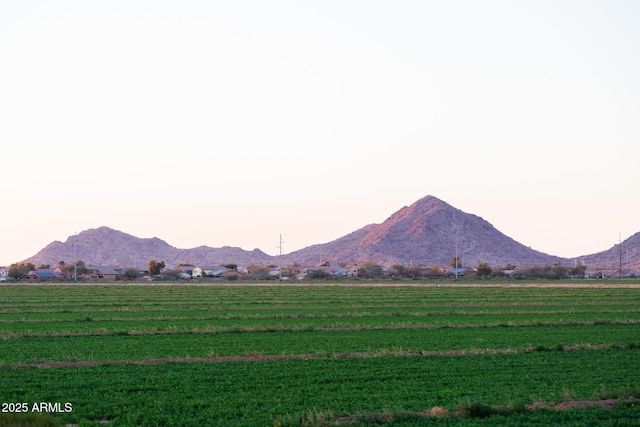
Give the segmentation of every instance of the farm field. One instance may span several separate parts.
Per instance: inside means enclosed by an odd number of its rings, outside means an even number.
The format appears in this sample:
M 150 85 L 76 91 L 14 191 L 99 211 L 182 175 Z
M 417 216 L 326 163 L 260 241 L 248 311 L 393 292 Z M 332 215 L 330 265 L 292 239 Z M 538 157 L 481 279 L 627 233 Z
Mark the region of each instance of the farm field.
M 235 286 L 1 285 L 0 292 L 0 395 L 3 404 L 48 402 L 72 405 L 72 411 L 56 411 L 48 415 L 62 425 L 247 425 L 332 425 L 338 423 L 405 425 L 634 425 L 640 414 L 640 394 L 640 289 L 619 287 L 563 287 L 353 286 Z M 549 405 L 606 400 L 612 407 L 526 410 L 527 405 Z M 0 425 L 11 416 L 20 418 L 21 414 L 0 413 Z M 621 399 L 616 406 L 609 399 Z

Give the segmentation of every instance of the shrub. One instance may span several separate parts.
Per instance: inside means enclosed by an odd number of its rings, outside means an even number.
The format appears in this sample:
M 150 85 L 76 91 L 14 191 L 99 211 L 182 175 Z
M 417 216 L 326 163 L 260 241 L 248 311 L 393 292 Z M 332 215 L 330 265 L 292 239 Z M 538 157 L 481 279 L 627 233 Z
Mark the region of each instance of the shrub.
M 22 426 L 45 427 L 60 427 L 63 425 L 48 414 L 38 413 L 0 413 L 0 426 Z

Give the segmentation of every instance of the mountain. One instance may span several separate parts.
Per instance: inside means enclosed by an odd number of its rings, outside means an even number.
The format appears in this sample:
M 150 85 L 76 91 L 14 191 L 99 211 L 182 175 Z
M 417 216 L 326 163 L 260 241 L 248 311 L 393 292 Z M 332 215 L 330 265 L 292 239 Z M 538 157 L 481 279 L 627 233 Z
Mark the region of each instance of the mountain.
M 640 231 L 622 242 L 605 251 L 590 255 L 579 257 L 581 263 L 593 268 L 614 269 L 619 269 L 622 262 L 622 270 L 640 270 Z
M 149 259 L 163 260 L 170 269 L 181 263 L 192 263 L 198 265 L 216 265 L 233 262 L 243 266 L 252 263 L 261 265 L 272 262 L 272 257 L 257 249 L 248 251 L 235 247 L 212 248 L 205 246 L 189 249 L 179 249 L 158 238 L 140 238 L 106 227 L 102 227 L 84 231 L 76 236 L 70 236 L 65 242 L 55 241 L 23 262 L 32 262 L 37 265 L 44 264 L 56 265 L 60 261 L 71 262 L 75 259 L 83 260 L 87 264 L 119 266 L 124 267 L 145 267 Z
M 282 262 L 286 265 L 296 262 L 302 265 L 318 265 L 323 262 L 363 263 L 369 261 L 389 266 L 395 263 L 434 265 L 450 265 L 453 257 L 457 254 L 464 266 L 475 266 L 484 261 L 495 267 L 511 264 L 520 266 L 561 264 L 573 265 L 574 261 L 532 250 L 500 232 L 484 219 L 462 211 L 433 196 L 426 196 L 409 206 L 405 206 L 380 224 L 371 224 L 331 242 L 313 245 L 283 256 Z M 36 264 L 56 264 L 60 261 L 70 262 L 77 258 L 89 264 L 145 267 L 149 259 L 163 260 L 170 269 L 181 263 L 190 263 L 198 265 L 217 265 L 230 262 L 243 266 L 250 264 L 265 265 L 270 263 L 278 264 L 277 258 L 266 254 L 258 249 L 248 251 L 235 247 L 214 248 L 203 246 L 191 249 L 179 249 L 158 238 L 139 238 L 105 227 L 84 231 L 76 236 L 71 236 L 64 242 L 55 241 L 24 262 L 32 262 Z M 619 264 L 619 245 L 606 251 L 580 257 L 581 262 L 590 267 L 617 268 Z M 640 269 L 640 232 L 622 243 L 624 268 Z
M 568 264 L 568 260 L 538 252 L 519 243 L 498 231 L 488 222 L 477 216 L 465 213 L 432 196 L 426 196 L 410 206 L 400 209 L 381 224 L 372 224 L 332 242 L 313 246 L 291 253 L 284 258 L 288 262 L 297 262 L 301 264 L 316 263 L 321 260 L 346 263 L 370 261 L 386 265 L 397 263 L 403 264 L 450 265 L 456 251 L 463 265 L 476 266 L 482 261 L 494 266 L 502 266 L 509 263 L 519 265 L 542 265 L 559 263 Z

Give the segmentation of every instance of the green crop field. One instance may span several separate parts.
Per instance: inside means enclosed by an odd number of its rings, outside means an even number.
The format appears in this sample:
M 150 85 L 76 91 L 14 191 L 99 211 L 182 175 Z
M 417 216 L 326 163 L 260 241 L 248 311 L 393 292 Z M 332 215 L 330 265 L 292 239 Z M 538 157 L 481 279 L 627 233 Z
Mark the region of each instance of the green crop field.
M 0 425 L 55 425 L 172 426 L 403 425 L 637 425 L 640 413 L 640 287 L 623 287 L 373 286 L 256 286 L 235 284 L 210 286 L 30 285 L 0 285 Z M 588 400 L 602 405 L 586 406 Z M 569 407 L 559 411 L 554 405 Z

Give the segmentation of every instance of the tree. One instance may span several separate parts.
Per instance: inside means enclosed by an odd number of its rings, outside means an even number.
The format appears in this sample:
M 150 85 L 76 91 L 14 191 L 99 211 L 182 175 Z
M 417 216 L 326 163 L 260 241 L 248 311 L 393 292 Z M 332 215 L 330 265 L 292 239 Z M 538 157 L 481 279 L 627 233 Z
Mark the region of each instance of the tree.
M 371 262 L 367 262 L 362 265 L 359 270 L 359 275 L 365 278 L 377 278 L 382 277 L 383 270 L 382 266 Z
M 445 271 L 442 267 L 434 265 L 430 267 L 422 266 L 417 266 L 415 265 L 409 268 L 412 273 L 413 277 L 423 277 L 430 278 L 445 277 Z
M 138 277 L 139 273 L 138 269 L 136 268 L 127 268 L 124 273 L 124 276 L 128 278 L 130 280 L 134 280 Z
M 566 279 L 568 274 L 578 273 L 583 270 L 579 267 L 578 270 L 570 269 L 559 264 L 556 264 L 552 266 L 548 265 L 542 266 L 535 265 L 523 270 L 516 272 L 513 277 L 520 279 L 540 279 L 555 280 Z
M 159 262 L 154 259 L 152 259 L 148 261 L 148 266 L 149 274 L 152 276 L 156 276 L 160 274 L 162 270 L 166 267 L 164 261 L 159 261 Z
M 411 265 L 407 270 L 408 277 L 413 277 L 411 278 L 426 276 L 434 276 L 436 275 L 432 273 L 429 268 L 423 266 L 417 265 Z
M 176 281 L 181 279 L 180 278 L 181 272 L 177 270 L 171 270 L 163 273 L 163 276 L 168 279 Z
M 82 276 L 89 273 L 89 269 L 86 266 L 84 260 L 78 260 L 73 264 L 68 264 L 64 265 L 63 270 L 66 274 L 67 277 L 74 277 L 74 274 L 78 276 Z
M 283 267 L 282 270 L 282 276 L 287 278 L 291 278 L 296 276 L 295 270 L 293 268 L 289 267 Z
M 494 278 L 503 278 L 507 276 L 505 272 L 502 269 L 492 270 L 491 276 Z
M 329 277 L 329 273 L 321 269 L 317 269 L 319 270 L 313 270 L 308 273 L 309 279 L 325 279 Z
M 451 266 L 454 268 L 462 268 L 462 264 L 460 258 L 456 256 L 454 256 L 453 258 L 452 256 Z
M 586 265 L 577 265 L 574 267 L 569 269 L 569 274 L 573 277 L 580 278 L 584 278 L 585 276 L 586 269 Z
M 266 268 L 259 268 L 255 273 L 254 277 L 255 277 L 259 280 L 273 280 L 274 276 L 270 274 L 270 269 Z
M 487 278 L 491 276 L 492 270 L 489 265 L 488 263 L 480 263 L 477 267 L 476 271 L 476 275 L 481 278 Z
M 567 274 L 568 270 L 567 268 L 559 264 L 555 264 L 550 270 L 551 270 L 551 274 L 549 278 L 551 278 L 557 280 L 563 279 L 567 278 Z
M 250 264 L 246 266 L 246 269 L 254 280 L 269 280 L 273 278 L 270 273 L 271 268 L 265 267 L 261 267 L 254 264 Z
M 392 267 L 395 272 L 395 274 L 399 277 L 405 278 L 410 277 L 413 275 L 413 271 L 410 269 L 401 264 L 394 264 Z
M 34 264 L 30 263 L 21 263 L 19 264 L 13 264 L 9 266 L 8 276 L 18 281 L 22 278 L 26 276 L 30 271 L 35 270 Z
M 237 271 L 238 265 L 235 263 L 226 263 L 228 264 L 224 264 L 223 266 L 228 269 Z

